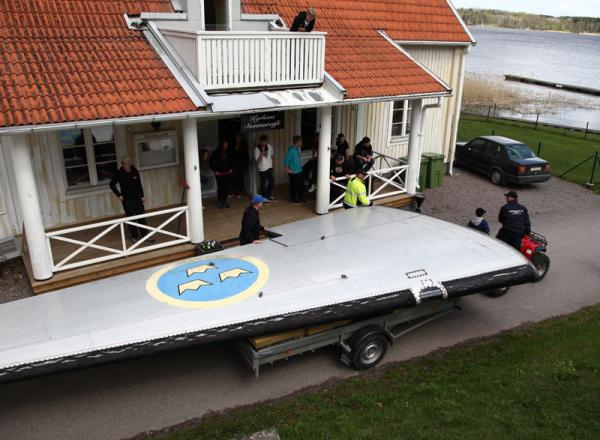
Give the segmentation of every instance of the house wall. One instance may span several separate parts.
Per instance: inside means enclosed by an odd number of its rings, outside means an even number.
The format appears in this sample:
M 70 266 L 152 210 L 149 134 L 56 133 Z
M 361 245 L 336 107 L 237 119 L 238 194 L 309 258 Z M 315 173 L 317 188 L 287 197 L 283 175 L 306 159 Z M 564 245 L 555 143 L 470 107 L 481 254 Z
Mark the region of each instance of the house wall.
M 0 241 L 20 234 L 21 227 L 19 219 L 20 215 L 14 199 L 15 195 L 14 187 L 13 183 L 14 179 L 10 156 L 10 149 L 6 138 L 0 138 L 0 185 L 2 189 L 0 192 Z
M 442 106 L 438 109 L 428 109 L 424 124 L 423 152 L 432 152 L 444 154 L 447 160 L 453 141 L 453 134 L 458 130 L 455 118 L 456 94 L 451 97 L 442 99 Z M 366 114 L 366 135 L 370 137 L 375 150 L 393 157 L 407 156 L 408 151 L 408 136 L 401 138 L 391 138 L 391 131 L 392 102 L 368 104 Z M 460 46 L 419 46 L 415 45 L 404 47 L 410 54 L 448 84 L 455 92 L 458 88 L 461 61 L 464 56 L 464 48 Z M 356 105 L 341 106 L 341 131 L 345 134 L 352 149 L 358 141 L 355 137 L 356 129 Z M 432 100 L 425 100 L 425 104 L 436 102 Z
M 104 217 L 122 214 L 122 205 L 106 185 L 99 186 L 84 192 L 67 192 L 66 180 L 62 163 L 62 154 L 57 132 L 46 132 L 31 135 L 31 155 L 39 193 L 42 213 L 45 226 L 49 228 L 100 219 Z M 183 176 L 180 124 L 176 122 L 163 122 L 160 130 L 176 130 L 179 134 L 179 145 L 180 165 L 140 171 L 145 192 L 146 208 L 150 209 L 179 203 L 181 198 L 181 189 L 180 182 Z M 0 168 L 3 172 L 0 181 L 3 189 L 0 201 L 0 211 L 14 198 L 15 207 L 11 210 L 13 220 L 18 214 L 19 204 L 16 193 L 9 185 L 9 179 L 12 166 L 10 159 L 10 137 L 4 137 L 2 141 L 2 151 Z M 133 138 L 136 134 L 153 131 L 149 123 L 125 127 L 121 126 L 115 127 L 115 135 L 118 157 L 125 155 L 131 156 L 135 164 L 135 152 L 133 146 Z M 11 220 L 9 216 L 0 216 L 0 238 L 21 234 L 20 224 Z M 5 174 L 3 166 L 10 171 Z
M 459 88 L 460 66 L 465 53 L 463 46 L 431 46 L 411 45 L 404 47 L 415 59 L 423 64 L 453 89 L 453 96 L 443 99 L 441 108 L 428 110 L 425 120 L 425 129 L 423 145 L 423 152 L 432 152 L 444 154 L 447 160 L 453 141 L 452 135 L 457 129 L 455 118 L 455 112 L 457 96 L 456 92 Z

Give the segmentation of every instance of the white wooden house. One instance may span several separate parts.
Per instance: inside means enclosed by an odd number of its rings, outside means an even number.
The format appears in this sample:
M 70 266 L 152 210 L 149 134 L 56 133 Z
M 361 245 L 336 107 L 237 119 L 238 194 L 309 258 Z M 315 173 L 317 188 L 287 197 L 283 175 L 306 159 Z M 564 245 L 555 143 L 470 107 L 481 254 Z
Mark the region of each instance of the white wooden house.
M 0 48 L 7 57 L 0 71 L 0 242 L 18 244 L 24 236 L 33 279 L 48 280 L 61 271 L 185 243 L 198 243 L 205 238 L 202 199 L 213 196 L 212 184 L 200 185 L 200 151 L 214 149 L 220 133 L 240 130 L 249 115 L 267 115 L 278 119 L 281 128 L 244 131 L 250 146 L 255 145 L 259 134 L 267 134 L 276 150 L 276 184 L 288 182 L 281 161 L 293 134 L 319 135 L 320 171 L 314 210 L 319 215 L 331 210 L 328 149 L 339 132 L 345 133 L 351 147 L 364 136 L 369 136 L 382 161 L 374 177 L 398 176 L 393 193 L 416 193 L 421 153 L 441 152 L 451 164 L 456 139 L 466 55 L 474 40 L 451 4 L 445 0 L 379 2 L 320 0 L 311 2 L 318 12 L 315 30 L 307 34 L 287 31 L 296 13 L 310 5 L 299 0 L 78 0 L 70 2 L 55 0 L 25 0 L 2 9 Z M 131 156 L 143 179 L 148 216 L 182 220 L 183 225 L 157 244 L 128 245 L 125 239 L 126 222 L 119 202 L 107 186 L 123 155 Z M 58 258 L 52 245 L 58 241 L 76 246 L 70 258 Z M 100 241 L 114 233 L 120 233 L 116 249 Z M 68 236 L 82 231 L 95 231 L 85 240 Z M 81 260 L 75 258 L 91 250 L 105 253 Z M 190 186 L 182 206 L 182 180 Z M 252 171 L 247 183 L 249 192 L 255 190 Z M 407 155 L 407 165 L 396 160 Z

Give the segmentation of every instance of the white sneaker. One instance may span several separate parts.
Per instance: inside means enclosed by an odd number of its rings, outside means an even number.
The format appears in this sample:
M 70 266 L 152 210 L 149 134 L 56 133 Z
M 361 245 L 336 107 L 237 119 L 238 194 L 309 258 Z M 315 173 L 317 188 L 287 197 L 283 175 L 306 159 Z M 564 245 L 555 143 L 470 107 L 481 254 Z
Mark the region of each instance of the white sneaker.
M 316 187 L 313 183 L 308 190 L 309 193 L 311 193 L 315 191 L 316 189 Z

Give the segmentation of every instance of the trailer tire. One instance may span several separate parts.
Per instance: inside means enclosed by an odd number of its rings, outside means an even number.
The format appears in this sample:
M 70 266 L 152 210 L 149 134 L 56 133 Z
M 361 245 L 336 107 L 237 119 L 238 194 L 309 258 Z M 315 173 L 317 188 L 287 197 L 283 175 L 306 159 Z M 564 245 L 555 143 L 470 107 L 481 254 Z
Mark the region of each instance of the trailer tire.
M 376 366 L 383 358 L 387 351 L 389 343 L 388 338 L 383 330 L 377 326 L 368 326 L 359 330 L 350 338 L 349 345 L 351 349 L 351 358 L 353 367 L 359 370 L 365 370 Z

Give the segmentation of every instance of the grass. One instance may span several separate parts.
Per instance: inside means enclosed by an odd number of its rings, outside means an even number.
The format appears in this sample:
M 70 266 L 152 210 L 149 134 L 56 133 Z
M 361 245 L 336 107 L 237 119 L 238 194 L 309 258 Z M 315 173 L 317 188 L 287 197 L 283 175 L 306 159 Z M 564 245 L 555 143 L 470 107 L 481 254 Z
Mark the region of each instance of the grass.
M 494 339 L 480 341 L 434 354 L 417 360 L 398 364 L 371 375 L 362 375 L 287 399 L 207 416 L 194 426 L 153 437 L 170 440 L 229 439 L 274 427 L 283 439 L 428 439 L 600 438 L 600 307 L 596 306 L 556 320 L 551 320 L 506 333 Z
M 600 134 L 588 134 L 588 138 L 584 139 L 584 132 L 556 128 L 539 125 L 536 131 L 535 124 L 524 122 L 516 122 L 490 118 L 488 122 L 485 117 L 463 114 L 460 121 L 458 135 L 458 141 L 468 141 L 478 136 L 494 134 L 516 139 L 529 145 L 533 151 L 537 153 L 539 141 L 542 143 L 540 156 L 552 163 L 552 173 L 557 176 L 600 150 Z M 592 167 L 592 160 L 566 175 L 564 179 L 580 184 L 589 183 Z M 600 163 L 597 167 L 594 182 L 600 185 Z

